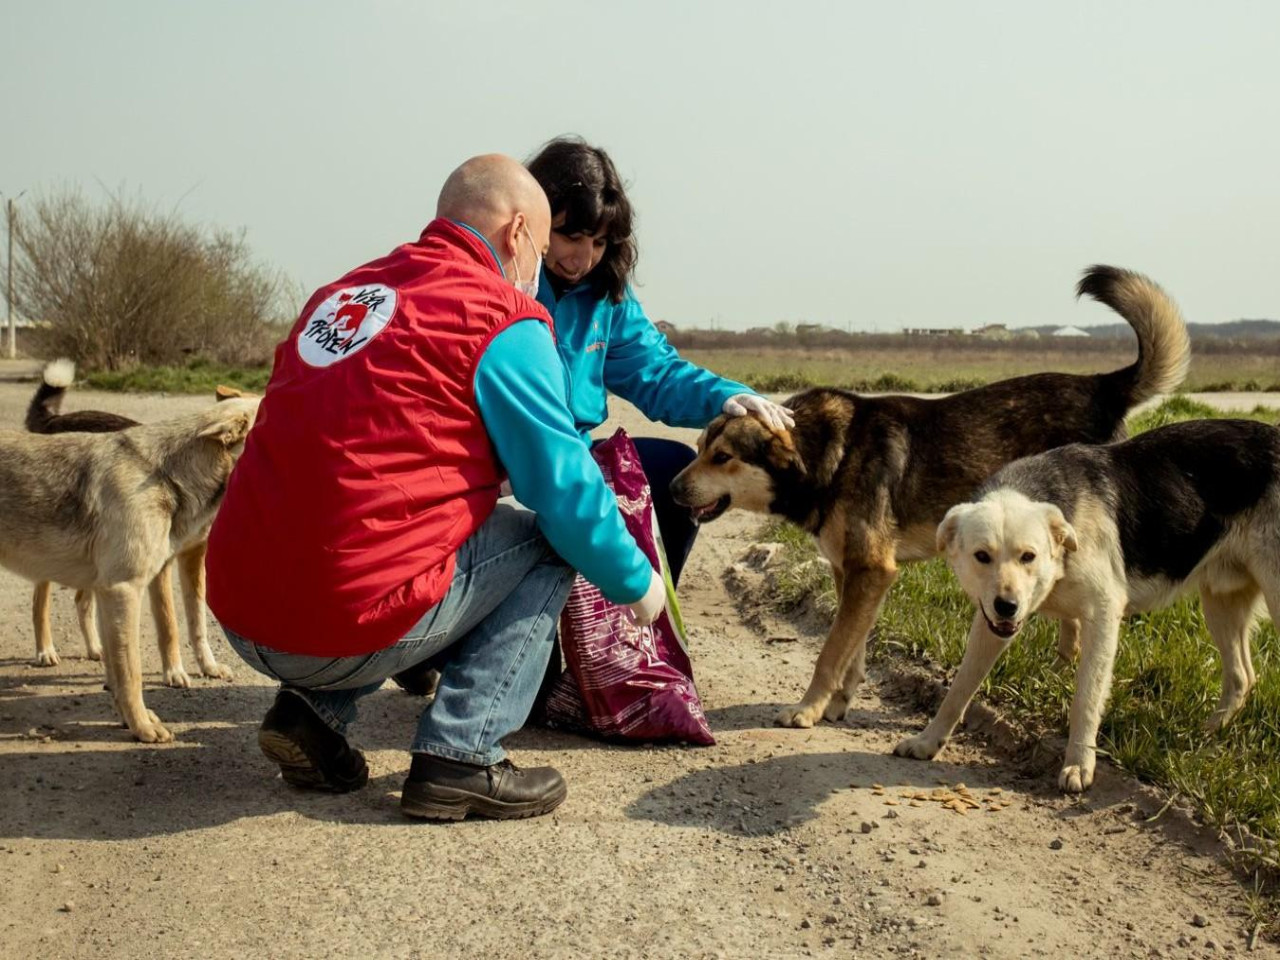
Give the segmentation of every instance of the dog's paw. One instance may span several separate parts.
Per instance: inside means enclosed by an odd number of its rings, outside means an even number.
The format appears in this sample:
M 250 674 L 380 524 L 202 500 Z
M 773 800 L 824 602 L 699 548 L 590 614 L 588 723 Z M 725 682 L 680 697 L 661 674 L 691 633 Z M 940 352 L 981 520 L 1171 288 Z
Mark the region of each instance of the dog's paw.
M 784 727 L 799 728 L 811 728 L 821 715 L 821 710 L 803 703 L 786 707 L 775 716 L 775 725 Z
M 86 647 L 85 659 L 92 661 L 101 661 L 102 657 L 102 652 L 100 647 Z
M 234 672 L 227 666 L 215 661 L 201 665 L 201 672 L 205 677 L 230 681 L 234 678 Z
M 1059 775 L 1058 783 L 1061 790 L 1068 793 L 1081 793 L 1090 787 L 1093 781 L 1094 772 L 1092 767 L 1084 764 L 1064 766 Z
M 901 740 L 894 748 L 893 752 L 896 756 L 921 760 L 932 760 L 941 749 L 942 743 L 937 742 L 934 738 L 925 736 L 924 733 Z
M 177 688 L 190 688 L 192 682 L 184 668 L 179 667 L 165 669 L 163 676 L 163 681 L 166 686 Z
M 148 718 L 147 722 L 131 729 L 133 736 L 139 741 L 145 743 L 170 743 L 174 738 L 172 733 L 160 723 L 154 712 L 147 710 Z
M 1212 735 L 1216 734 L 1226 727 L 1234 715 L 1236 711 L 1230 711 L 1219 708 L 1206 720 L 1203 726 L 1203 730 L 1206 735 Z
M 1242 694 L 1238 696 L 1224 696 L 1212 714 L 1205 722 L 1203 727 L 1205 734 L 1212 735 L 1217 733 L 1227 726 L 1240 711 L 1245 701 L 1245 696 Z
M 839 692 L 834 694 L 823 712 L 823 717 L 827 720 L 833 722 L 839 722 L 844 720 L 849 708 L 849 701 L 843 692 Z
M 54 649 L 50 649 L 46 651 L 38 651 L 32 665 L 40 668 L 58 666 L 61 660 Z

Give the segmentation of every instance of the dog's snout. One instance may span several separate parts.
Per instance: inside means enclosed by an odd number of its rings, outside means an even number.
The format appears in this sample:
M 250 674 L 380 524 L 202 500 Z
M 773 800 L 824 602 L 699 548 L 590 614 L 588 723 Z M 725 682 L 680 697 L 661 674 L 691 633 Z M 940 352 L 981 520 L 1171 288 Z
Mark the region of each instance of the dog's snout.
M 994 601 L 993 606 L 996 613 L 999 617 L 1006 619 L 1010 619 L 1017 613 L 1018 607 L 1017 603 L 998 597 Z
M 685 500 L 684 493 L 683 471 L 672 479 L 668 487 L 668 491 L 672 498 L 679 504 L 684 505 Z

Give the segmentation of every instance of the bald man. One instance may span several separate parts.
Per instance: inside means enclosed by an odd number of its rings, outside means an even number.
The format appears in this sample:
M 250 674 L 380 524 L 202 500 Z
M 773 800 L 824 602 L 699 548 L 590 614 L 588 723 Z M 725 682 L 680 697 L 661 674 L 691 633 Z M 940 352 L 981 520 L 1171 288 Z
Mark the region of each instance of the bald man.
M 418 238 L 324 286 L 311 297 L 277 354 L 259 412 L 208 540 L 208 601 L 233 647 L 251 666 L 283 684 L 259 731 L 259 746 L 293 786 L 339 792 L 361 788 L 369 779 L 365 759 L 345 739 L 358 702 L 394 674 L 444 661 L 435 697 L 420 718 L 400 804 L 405 814 L 425 819 L 516 818 L 546 814 L 565 799 L 566 784 L 553 768 L 519 769 L 507 759 L 501 741 L 527 719 L 552 649 L 555 625 L 576 570 L 647 624 L 661 612 L 665 594 L 661 579 L 628 536 L 616 503 L 575 428 L 549 315 L 534 298 L 552 219 L 545 194 L 524 168 L 509 157 L 489 155 L 470 159 L 451 174 L 440 192 L 436 217 Z M 498 502 L 500 485 L 508 477 L 524 509 Z

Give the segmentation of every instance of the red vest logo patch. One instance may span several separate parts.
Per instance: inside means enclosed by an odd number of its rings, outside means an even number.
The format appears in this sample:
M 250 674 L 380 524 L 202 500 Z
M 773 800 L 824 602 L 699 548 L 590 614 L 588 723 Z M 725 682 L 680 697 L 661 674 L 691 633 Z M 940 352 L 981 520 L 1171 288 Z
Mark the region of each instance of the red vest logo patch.
M 335 292 L 315 309 L 298 335 L 297 348 L 300 358 L 312 367 L 326 367 L 360 350 L 386 326 L 395 312 L 397 297 L 395 289 L 377 284 L 346 288 Z

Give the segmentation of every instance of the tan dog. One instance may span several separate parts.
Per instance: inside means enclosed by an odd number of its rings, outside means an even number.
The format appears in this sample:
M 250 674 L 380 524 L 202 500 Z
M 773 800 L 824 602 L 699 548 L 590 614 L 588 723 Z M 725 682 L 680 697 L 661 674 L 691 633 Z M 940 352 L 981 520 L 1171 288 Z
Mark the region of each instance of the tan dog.
M 64 413 L 60 410 L 67 388 L 74 382 L 75 366 L 71 360 L 57 359 L 45 366 L 41 382 L 29 406 L 25 422 L 29 432 L 51 434 L 74 432 L 104 433 L 117 431 L 140 425 L 135 420 L 108 412 L 85 410 Z M 205 537 L 177 557 L 190 643 L 203 676 L 231 680 L 233 671 L 217 661 L 208 642 L 204 586 Z M 192 685 L 181 659 L 178 627 L 172 591 L 171 562 L 166 564 L 148 587 L 165 685 L 184 688 Z M 36 637 L 35 666 L 52 667 L 60 662 L 53 640 L 50 616 L 53 583 L 37 583 L 33 592 L 33 620 Z M 101 660 L 101 648 L 92 591 L 76 590 L 75 605 L 88 659 Z M 244 396 L 240 389 L 218 384 L 214 398 L 219 401 Z
M 866 640 L 901 563 L 934 557 L 936 527 L 949 507 L 965 499 L 989 476 L 1009 461 L 1073 442 L 1104 443 L 1124 436 L 1124 417 L 1137 403 L 1175 388 L 1186 375 L 1190 346 L 1185 325 L 1175 304 L 1149 278 L 1113 267 L 1097 266 L 1086 272 L 1077 291 L 1105 303 L 1126 319 L 1137 333 L 1139 356 L 1135 364 L 1106 374 L 1076 375 L 1050 373 L 1014 378 L 938 399 L 891 396 L 870 397 L 819 387 L 785 401 L 797 421 L 792 431 L 775 433 L 751 416 L 716 418 L 700 438 L 698 457 L 671 484 L 674 500 L 689 507 L 697 522 L 709 522 L 731 507 L 784 516 L 813 535 L 832 569 L 838 601 L 834 622 L 803 700 L 778 714 L 778 724 L 806 728 L 823 718 L 840 720 L 865 674 Z M 1078 625 L 1064 622 L 1064 650 L 1073 647 Z
M 258 398 L 231 399 L 196 414 L 113 433 L 66 433 L 48 436 L 17 432 L 0 432 L 0 565 L 36 582 L 56 582 L 91 593 L 103 620 L 102 651 L 110 687 L 121 718 L 139 741 L 164 742 L 173 738 L 143 703 L 138 635 L 142 592 L 174 557 L 195 586 L 203 583 L 202 544 L 257 410 Z

